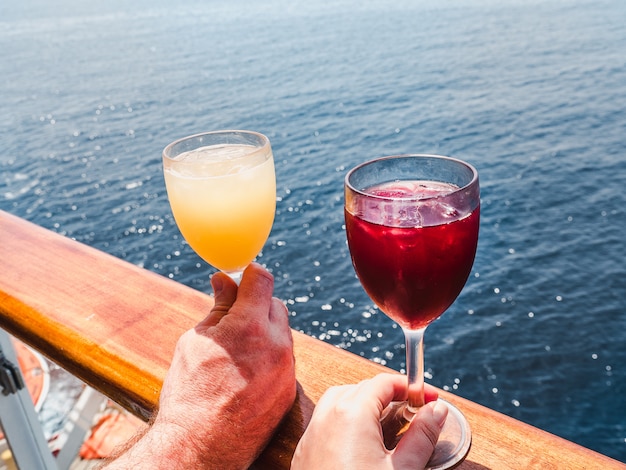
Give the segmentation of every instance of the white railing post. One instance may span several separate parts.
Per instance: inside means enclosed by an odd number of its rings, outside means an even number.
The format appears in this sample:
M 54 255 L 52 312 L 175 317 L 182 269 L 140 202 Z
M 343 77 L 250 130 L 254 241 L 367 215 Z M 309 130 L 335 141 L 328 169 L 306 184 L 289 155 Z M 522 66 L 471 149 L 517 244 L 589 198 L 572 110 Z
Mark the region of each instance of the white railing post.
M 18 364 L 17 357 L 9 336 L 5 331 L 0 329 L 0 389 L 0 421 L 15 462 L 20 469 L 45 470 L 57 470 L 56 462 L 49 448 L 28 391 L 24 383 Z

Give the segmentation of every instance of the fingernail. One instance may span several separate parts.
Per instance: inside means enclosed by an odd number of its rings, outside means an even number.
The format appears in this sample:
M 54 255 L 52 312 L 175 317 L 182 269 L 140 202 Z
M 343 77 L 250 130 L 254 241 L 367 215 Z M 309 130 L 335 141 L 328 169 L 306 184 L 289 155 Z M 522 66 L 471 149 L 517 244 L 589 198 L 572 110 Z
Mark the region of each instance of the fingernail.
M 437 401 L 433 409 L 433 416 L 437 423 L 440 428 L 442 428 L 446 420 L 448 412 L 447 406 L 441 401 Z

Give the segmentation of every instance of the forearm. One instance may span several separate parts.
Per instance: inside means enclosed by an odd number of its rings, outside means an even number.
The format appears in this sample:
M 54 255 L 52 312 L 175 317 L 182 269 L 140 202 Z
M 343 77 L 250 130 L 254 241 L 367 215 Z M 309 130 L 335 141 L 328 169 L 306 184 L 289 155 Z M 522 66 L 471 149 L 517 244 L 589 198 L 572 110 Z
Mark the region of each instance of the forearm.
M 190 442 L 183 442 L 171 431 L 163 431 L 158 428 L 150 427 L 145 433 L 132 439 L 119 449 L 99 468 L 107 470 L 148 469 L 152 470 L 191 469 L 207 468 L 208 463 L 200 452 L 192 446 Z
M 106 470 L 126 470 L 130 469 L 149 470 L 170 470 L 183 469 L 188 470 L 203 469 L 242 470 L 248 468 L 262 449 L 258 447 L 260 438 L 251 430 L 247 433 L 249 440 L 245 435 L 238 438 L 218 426 L 214 430 L 206 441 L 199 442 L 194 440 L 194 434 L 182 428 L 176 424 L 171 423 L 166 425 L 153 425 L 142 435 L 130 440 L 99 468 Z

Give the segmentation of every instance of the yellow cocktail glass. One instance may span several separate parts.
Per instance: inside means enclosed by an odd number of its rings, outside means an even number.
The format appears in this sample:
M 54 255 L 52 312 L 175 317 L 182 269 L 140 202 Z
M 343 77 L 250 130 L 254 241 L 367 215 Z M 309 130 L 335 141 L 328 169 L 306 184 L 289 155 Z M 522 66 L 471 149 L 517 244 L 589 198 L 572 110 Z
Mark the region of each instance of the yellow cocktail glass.
M 233 130 L 209 132 L 186 137 L 169 144 L 163 151 L 164 176 L 170 205 L 177 224 L 185 239 L 198 255 L 215 268 L 225 272 L 238 282 L 244 269 L 260 252 L 268 237 L 274 220 L 276 201 L 276 186 L 273 153 L 268 137 L 256 132 Z

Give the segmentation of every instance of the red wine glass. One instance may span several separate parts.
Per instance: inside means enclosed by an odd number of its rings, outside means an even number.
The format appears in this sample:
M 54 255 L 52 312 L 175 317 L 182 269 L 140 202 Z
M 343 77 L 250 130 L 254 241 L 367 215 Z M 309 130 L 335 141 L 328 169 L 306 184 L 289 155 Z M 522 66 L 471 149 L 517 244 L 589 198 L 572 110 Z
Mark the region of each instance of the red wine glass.
M 460 293 L 472 268 L 478 241 L 480 202 L 478 174 L 471 165 L 453 158 L 431 155 L 401 155 L 381 158 L 361 164 L 347 173 L 345 180 L 345 215 L 347 239 L 354 268 L 363 287 L 374 303 L 403 329 L 406 341 L 408 388 L 408 403 L 386 409 L 381 419 L 387 447 L 392 448 L 401 437 L 401 432 L 389 428 L 403 419 L 406 424 L 424 403 L 423 337 L 426 327 L 448 309 Z M 450 468 L 464 459 L 471 444 L 471 431 L 463 414 L 452 404 L 444 402 L 449 408 L 448 416 L 437 445 L 427 468 L 436 469 Z

